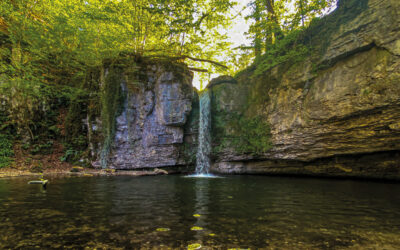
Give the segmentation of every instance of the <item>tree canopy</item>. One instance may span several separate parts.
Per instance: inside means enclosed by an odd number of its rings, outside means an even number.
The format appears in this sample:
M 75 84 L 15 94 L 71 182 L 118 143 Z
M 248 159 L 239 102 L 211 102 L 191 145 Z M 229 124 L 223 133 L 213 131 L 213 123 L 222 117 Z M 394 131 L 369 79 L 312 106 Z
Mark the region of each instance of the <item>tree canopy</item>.
M 188 56 L 195 58 L 212 59 L 215 54 L 225 46 L 224 35 L 219 32 L 219 28 L 229 25 L 229 11 L 234 3 L 228 0 L 107 0 L 67 0 L 6 0 L 1 2 L 0 7 L 2 15 L 0 25 L 6 31 L 14 47 L 18 44 L 25 43 L 24 49 L 28 50 L 37 59 L 51 55 L 63 63 L 71 63 L 71 56 L 77 62 L 91 66 L 100 64 L 102 59 L 114 57 L 122 52 L 129 52 L 143 56 Z
M 228 26 L 231 20 L 229 13 L 235 2 L 227 0 L 77 0 L 2 0 L 0 4 L 0 93 L 11 102 L 10 116 L 12 123 L 16 123 L 23 127 L 29 128 L 36 109 L 48 99 L 49 95 L 67 94 L 82 91 L 77 83 L 82 81 L 90 68 L 102 65 L 104 60 L 116 58 L 123 53 L 143 57 L 165 57 L 188 62 L 192 67 L 223 68 L 221 64 L 215 63 L 216 57 L 227 48 L 226 36 L 220 31 Z
M 7 98 L 11 104 L 10 114 L 11 122 L 29 128 L 33 116 L 39 104 L 45 104 L 52 95 L 67 95 L 82 91 L 78 83 L 87 76 L 88 69 L 102 65 L 105 59 L 113 59 L 124 53 L 139 57 L 164 58 L 188 63 L 192 70 L 204 72 L 228 71 L 224 64 L 230 67 L 230 73 L 243 69 L 254 57 L 258 58 L 263 54 L 274 53 L 283 47 L 276 44 L 293 33 L 307 26 L 314 17 L 320 15 L 334 4 L 335 0 L 252 0 L 248 6 L 253 11 L 247 18 L 253 21 L 247 33 L 253 42 L 252 46 L 231 51 L 226 32 L 236 13 L 232 10 L 236 3 L 234 0 L 70 0 L 2 0 L 0 6 L 0 93 Z M 217 62 L 223 58 L 224 63 Z
M 254 49 L 255 57 L 259 57 L 263 52 L 267 52 L 275 43 L 291 33 L 306 28 L 314 18 L 322 15 L 332 9 L 338 0 L 254 0 L 250 2 L 249 6 L 252 10 L 251 14 L 246 17 L 253 21 L 247 34 L 252 39 Z

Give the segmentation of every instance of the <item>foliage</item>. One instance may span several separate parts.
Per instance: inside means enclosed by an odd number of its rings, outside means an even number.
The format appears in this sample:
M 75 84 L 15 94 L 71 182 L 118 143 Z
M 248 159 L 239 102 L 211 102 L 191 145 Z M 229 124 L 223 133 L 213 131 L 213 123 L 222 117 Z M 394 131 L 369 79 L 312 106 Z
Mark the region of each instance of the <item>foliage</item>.
M 10 136 L 4 134 L 0 134 L 0 168 L 6 167 L 10 165 L 12 161 L 12 157 L 14 154 L 13 148 L 12 141 L 10 138 Z
M 82 123 L 87 117 L 89 97 L 88 93 L 84 91 L 80 91 L 71 99 L 68 112 L 65 118 L 65 138 L 64 143 L 65 153 L 61 160 L 64 161 L 74 163 L 80 159 L 83 153 L 86 149 L 88 145 L 87 130 L 86 126 Z
M 42 142 L 33 144 L 30 151 L 31 154 L 36 154 L 43 153 L 41 154 L 47 153 L 51 153 L 54 142 L 51 140 L 50 140 Z
M 226 63 L 229 67 L 229 69 L 225 72 L 223 73 L 225 74 L 233 76 L 240 72 L 244 70 L 253 63 L 255 55 L 253 50 L 245 49 L 249 47 L 237 47 L 239 48 L 235 48 L 235 52 L 230 54 L 230 55 L 227 59 Z
M 78 155 L 79 157 L 79 151 L 72 149 L 67 149 L 64 154 L 60 159 L 60 161 L 68 162 L 72 162 L 73 160 L 74 158 L 75 160 Z
M 256 52 L 256 58 L 261 55 L 262 51 L 267 52 L 271 46 L 284 37 L 292 32 L 309 26 L 313 18 L 324 15 L 336 6 L 336 0 L 254 0 L 248 5 L 252 10 L 251 14 L 246 18 L 252 20 L 253 22 L 248 31 L 248 36 L 253 39 L 253 45 Z
M 0 7 L 3 22 L 13 48 L 20 46 L 25 67 L 31 66 L 32 72 L 37 73 L 41 60 L 51 58 L 55 64 L 68 68 L 78 74 L 85 73 L 78 68 L 88 66 L 100 66 L 104 58 L 114 58 L 123 52 L 133 53 L 141 57 L 146 56 L 168 56 L 177 57 L 184 55 L 206 59 L 213 59 L 226 49 L 227 43 L 223 41 L 226 36 L 218 30 L 228 26 L 230 22 L 230 10 L 234 4 L 232 0 L 139 0 L 133 1 L 125 0 L 113 1 L 91 0 L 82 1 L 78 0 L 44 0 L 40 1 L 28 0 L 6 0 L 1 2 Z M 33 74 L 37 79 L 40 74 Z
M 254 51 L 255 62 L 260 64 L 256 73 L 259 74 L 281 63 L 289 61 L 295 63 L 302 59 L 309 52 L 311 44 L 302 43 L 298 38 L 300 33 L 304 33 L 305 28 L 309 26 L 313 19 L 324 15 L 333 9 L 336 5 L 336 0 L 253 0 L 249 5 L 252 13 L 246 17 L 252 21 L 249 29 L 247 35 L 253 42 L 251 47 L 244 47 L 241 49 L 246 50 L 250 49 Z
M 86 132 L 82 128 L 83 112 L 99 115 L 100 111 L 104 126 L 106 146 L 103 150 L 104 155 L 109 149 L 114 129 L 114 112 L 119 104 L 113 94 L 118 96 L 119 86 L 106 84 L 104 90 L 99 85 L 98 77 L 91 77 L 93 70 L 102 67 L 106 60 L 115 60 L 123 54 L 133 55 L 136 61 L 140 61 L 144 58 L 159 59 L 168 59 L 182 62 L 186 60 L 192 67 L 201 67 L 216 71 L 221 67 L 205 66 L 209 62 L 217 60 L 219 55 L 227 51 L 226 33 L 222 32 L 230 23 L 230 11 L 235 3 L 231 0 L 121 0 L 115 1 L 83 0 L 5 0 L 0 2 L 0 98 L 6 102 L 9 110 L 7 125 L 16 129 L 17 134 L 24 136 L 29 133 L 30 144 L 25 147 L 35 153 L 48 150 L 45 145 L 56 137 L 65 136 L 65 149 L 82 152 L 87 146 Z M 60 117 L 61 109 L 69 110 L 66 117 Z M 59 121 L 65 118 L 65 127 L 60 130 Z M 67 156 L 68 160 L 79 157 Z M 202 59 L 197 62 L 192 59 Z
M 12 157 L 14 156 L 13 143 L 13 139 L 12 135 L 14 131 L 12 126 L 10 126 L 9 119 L 7 115 L 6 110 L 3 110 L 1 106 L 2 105 L 0 102 L 0 168 L 6 167 L 10 165 L 13 161 Z
M 303 30 L 297 30 L 292 32 L 282 39 L 277 42 L 263 55 L 259 59 L 255 61 L 256 68 L 254 76 L 258 76 L 277 65 L 285 62 L 289 62 L 292 64 L 302 61 L 309 55 L 311 48 L 308 46 L 303 44 L 300 36 L 304 34 Z

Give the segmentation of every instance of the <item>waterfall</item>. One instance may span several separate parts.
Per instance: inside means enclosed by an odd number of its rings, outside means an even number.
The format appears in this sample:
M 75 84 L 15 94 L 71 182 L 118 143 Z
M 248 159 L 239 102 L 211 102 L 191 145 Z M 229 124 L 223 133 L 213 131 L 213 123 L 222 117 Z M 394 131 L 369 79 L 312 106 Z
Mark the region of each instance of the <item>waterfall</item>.
M 210 96 L 207 88 L 200 96 L 200 110 L 199 131 L 198 144 L 196 164 L 196 174 L 208 174 L 210 167 L 210 158 L 209 158 L 211 150 L 211 124 L 210 109 L 211 111 L 210 102 Z

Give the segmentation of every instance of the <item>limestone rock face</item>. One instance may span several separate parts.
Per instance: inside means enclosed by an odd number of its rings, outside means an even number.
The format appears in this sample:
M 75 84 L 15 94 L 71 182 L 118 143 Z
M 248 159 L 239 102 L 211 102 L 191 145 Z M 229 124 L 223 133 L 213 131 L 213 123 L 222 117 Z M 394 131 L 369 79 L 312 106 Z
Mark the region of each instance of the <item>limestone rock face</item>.
M 373 178 L 399 180 L 399 174 L 398 167 L 400 164 L 400 152 L 391 151 L 389 152 L 380 152 L 368 154 L 341 156 L 337 156 L 333 158 L 322 158 L 309 162 L 282 160 L 241 161 L 221 162 L 214 164 L 213 171 L 226 174 L 248 174 L 293 175 L 323 176 L 348 177 L 352 177 Z
M 144 68 L 140 69 L 141 79 L 130 79 L 126 77 L 122 77 L 121 88 L 124 94 L 125 98 L 121 114 L 116 119 L 116 126 L 115 137 L 108 156 L 108 166 L 119 169 L 150 168 L 172 166 L 186 164 L 187 162 L 182 159 L 181 152 L 183 145 L 185 135 L 184 126 L 192 109 L 192 100 L 194 92 L 192 85 L 192 75 L 184 66 L 175 68 L 171 67 L 167 67 L 160 64 L 149 65 Z
M 400 28 L 400 1 L 368 0 L 357 1 L 349 0 L 341 0 L 338 10 L 322 22 L 318 37 L 326 37 L 324 26 L 335 22 L 335 32 L 331 32 L 324 44 L 316 44 L 314 48 L 322 50 L 317 65 L 311 63 L 311 59 L 306 59 L 300 63 L 289 65 L 279 65 L 266 72 L 261 76 L 253 77 L 251 72 L 240 76 L 237 84 L 223 84 L 214 89 L 214 109 L 217 113 L 213 120 L 222 119 L 220 110 L 235 111 L 242 115 L 256 114 L 263 117 L 269 123 L 272 148 L 266 152 L 255 154 L 251 152 L 237 152 L 230 146 L 213 155 L 215 160 L 214 168 L 215 172 L 250 173 L 279 173 L 358 176 L 368 176 L 368 173 L 383 173 L 382 170 L 390 172 L 390 176 L 400 178 L 400 162 L 399 158 L 400 144 Z M 356 169 L 349 166 L 361 166 L 355 159 L 367 154 L 369 160 L 363 160 L 364 165 L 370 163 L 375 165 Z M 241 101 L 237 96 L 245 96 L 254 102 Z M 333 168 L 324 167 L 322 162 L 332 164 Z M 220 140 L 214 142 L 214 146 L 221 144 Z M 334 163 L 341 156 L 341 163 Z M 357 158 L 343 157 L 351 155 Z M 389 160 L 383 156 L 395 158 Z M 228 93 L 235 93 L 235 98 Z M 319 67 L 318 71 L 312 70 Z
M 360 53 L 337 63 L 332 67 L 322 72 L 315 78 L 310 81 L 310 89 L 298 88 L 277 89 L 271 97 L 273 104 L 268 107 L 269 118 L 275 147 L 270 153 L 271 157 L 281 159 L 295 159 L 307 161 L 323 157 L 327 157 L 335 155 L 365 153 L 400 149 L 400 132 L 394 129 L 400 118 L 400 108 L 399 104 L 400 90 L 400 60 L 385 50 L 374 48 L 368 51 Z M 290 83 L 284 76 L 283 81 Z

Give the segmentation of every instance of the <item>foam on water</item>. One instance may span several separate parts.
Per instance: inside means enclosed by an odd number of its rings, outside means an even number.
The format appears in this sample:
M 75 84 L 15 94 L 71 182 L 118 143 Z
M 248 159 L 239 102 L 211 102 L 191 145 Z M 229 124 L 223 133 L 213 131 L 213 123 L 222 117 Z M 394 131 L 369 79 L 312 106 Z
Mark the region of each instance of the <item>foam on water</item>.
M 194 175 L 190 175 L 184 176 L 187 178 L 222 178 L 224 177 L 214 175 L 212 174 L 192 174 Z

